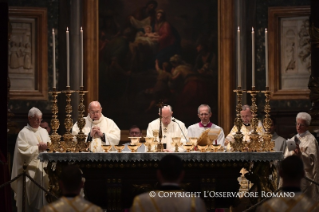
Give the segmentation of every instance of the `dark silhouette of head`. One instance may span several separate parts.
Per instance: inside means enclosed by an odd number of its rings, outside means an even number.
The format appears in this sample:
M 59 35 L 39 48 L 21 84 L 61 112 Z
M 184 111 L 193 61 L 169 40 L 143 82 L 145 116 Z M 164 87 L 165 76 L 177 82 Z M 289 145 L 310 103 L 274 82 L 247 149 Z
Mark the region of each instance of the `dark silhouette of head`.
M 166 182 L 173 182 L 180 183 L 183 178 L 184 174 L 183 167 L 183 163 L 181 159 L 178 156 L 174 155 L 168 155 L 164 157 L 163 157 L 160 162 L 159 164 L 158 171 L 158 177 L 161 183 Z
M 297 156 L 293 155 L 286 158 L 281 162 L 279 173 L 280 175 L 283 179 L 283 186 L 295 186 L 300 187 L 300 182 L 301 180 L 304 176 L 304 168 L 302 160 Z
M 71 165 L 64 167 L 61 173 L 60 178 L 60 186 L 62 190 L 63 194 L 73 194 L 77 195 L 79 194 L 82 187 L 83 187 L 82 176 L 81 170 L 76 166 L 74 165 Z

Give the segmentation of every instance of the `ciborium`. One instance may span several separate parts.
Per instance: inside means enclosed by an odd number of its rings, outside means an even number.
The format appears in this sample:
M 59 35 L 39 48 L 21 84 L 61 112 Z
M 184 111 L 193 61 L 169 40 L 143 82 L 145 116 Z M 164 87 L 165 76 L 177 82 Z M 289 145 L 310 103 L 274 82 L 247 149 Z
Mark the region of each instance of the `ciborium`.
M 140 147 L 137 145 L 128 145 L 128 147 L 131 151 L 132 152 L 137 152 L 137 149 Z
M 206 152 L 208 147 L 208 145 L 200 146 L 202 145 L 197 145 L 197 149 L 198 148 L 200 152 Z
M 147 152 L 151 152 L 152 144 L 153 146 L 154 137 L 144 137 L 145 141 L 144 145 L 146 146 L 147 150 Z
M 183 145 L 184 149 L 188 152 L 190 152 L 190 151 L 193 147 L 193 145 L 192 145 L 187 144 Z
M 101 145 L 101 147 L 105 150 L 103 151 L 108 152 L 112 147 L 112 145 Z
M 120 154 L 122 151 L 125 147 L 125 145 L 114 145 L 114 147 Z

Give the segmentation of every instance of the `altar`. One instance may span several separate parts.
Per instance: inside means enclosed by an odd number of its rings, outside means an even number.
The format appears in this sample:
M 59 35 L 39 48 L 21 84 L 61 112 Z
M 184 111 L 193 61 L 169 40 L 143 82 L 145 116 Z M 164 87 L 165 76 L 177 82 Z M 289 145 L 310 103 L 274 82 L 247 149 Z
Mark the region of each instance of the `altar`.
M 81 169 L 85 178 L 85 185 L 84 189 L 85 197 L 90 201 L 109 211 L 120 211 L 131 206 L 134 196 L 144 192 L 148 192 L 157 189 L 159 186 L 156 176 L 156 169 L 161 158 L 168 154 L 175 154 L 181 158 L 184 163 L 185 177 L 182 183 L 182 187 L 187 191 L 194 192 L 200 192 L 201 196 L 205 202 L 208 210 L 216 208 L 226 208 L 234 204 L 236 197 L 230 197 L 224 198 L 208 196 L 208 192 L 238 192 L 240 186 L 237 179 L 240 175 L 240 170 L 244 167 L 248 169 L 251 163 L 260 164 L 264 166 L 259 176 L 252 177 L 257 181 L 263 179 L 269 179 L 270 170 L 264 167 L 270 167 L 269 162 L 283 159 L 282 152 L 249 152 L 245 153 L 239 152 L 231 152 L 201 153 L 197 152 L 185 153 L 121 153 L 40 153 L 39 160 L 48 162 L 47 172 L 50 180 L 50 191 L 57 196 L 61 196 L 58 183 L 58 178 L 63 167 L 69 164 L 77 164 Z M 48 202 L 53 201 L 49 197 Z

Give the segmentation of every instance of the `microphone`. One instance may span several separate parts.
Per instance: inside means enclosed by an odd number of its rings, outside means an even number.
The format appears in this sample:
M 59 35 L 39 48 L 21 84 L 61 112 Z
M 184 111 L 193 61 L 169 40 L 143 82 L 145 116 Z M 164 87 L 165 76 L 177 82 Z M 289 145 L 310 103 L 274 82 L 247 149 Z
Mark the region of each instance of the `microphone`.
M 188 142 L 189 142 L 184 133 L 179 124 L 174 117 L 172 120 L 173 122 L 177 123 L 177 124 L 179 127 L 187 143 Z
M 91 134 L 93 124 L 94 120 L 94 118 L 91 123 L 91 129 L 88 135 L 87 142 L 92 142 L 92 138 L 90 134 Z

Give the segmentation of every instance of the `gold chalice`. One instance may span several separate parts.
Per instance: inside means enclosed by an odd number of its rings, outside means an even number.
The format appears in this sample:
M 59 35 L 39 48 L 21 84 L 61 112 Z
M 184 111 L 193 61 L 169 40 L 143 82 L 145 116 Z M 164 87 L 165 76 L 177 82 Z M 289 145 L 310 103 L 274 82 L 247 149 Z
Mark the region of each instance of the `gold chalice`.
M 155 139 L 156 141 L 156 139 L 159 135 L 159 130 L 153 130 L 153 136 Z
M 206 152 L 208 147 L 208 145 L 203 145 L 205 146 L 198 145 L 197 148 L 198 148 L 200 152 Z
M 115 149 L 120 153 L 122 152 L 122 150 L 126 147 L 123 145 L 114 145 Z
M 131 151 L 132 152 L 137 152 L 137 149 L 140 147 L 137 145 L 128 145 L 128 147 Z
M 189 141 L 193 146 L 193 148 L 194 150 L 197 145 L 197 142 L 198 138 L 196 137 L 189 137 Z
M 179 152 L 178 149 L 178 147 L 182 145 L 181 141 L 181 137 L 172 137 L 172 143 L 171 143 L 174 147 L 175 145 L 175 152 Z
M 193 147 L 193 145 L 192 145 L 187 144 L 183 145 L 184 149 L 188 152 L 190 152 L 190 151 Z
M 112 145 L 101 145 L 105 152 L 108 152 L 112 147 Z
M 144 145 L 147 147 L 147 152 L 151 152 L 151 148 L 153 144 L 154 138 L 155 137 L 144 137 L 145 141 Z

